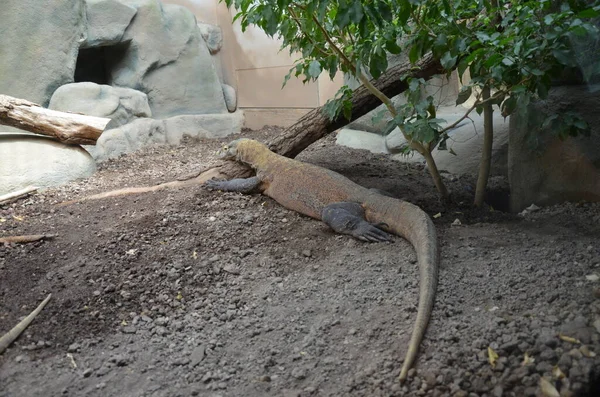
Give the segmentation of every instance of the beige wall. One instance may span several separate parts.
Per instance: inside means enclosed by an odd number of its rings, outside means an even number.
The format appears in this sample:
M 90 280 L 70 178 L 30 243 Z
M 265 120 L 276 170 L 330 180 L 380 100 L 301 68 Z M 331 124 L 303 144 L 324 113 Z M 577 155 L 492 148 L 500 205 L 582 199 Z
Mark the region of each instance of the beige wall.
M 216 0 L 163 0 L 163 2 L 185 6 L 195 14 L 199 22 L 219 25 L 223 32 L 223 48 L 219 54 L 223 72 L 224 82 L 236 88 L 238 95 L 238 107 L 244 109 L 246 116 L 246 126 L 250 128 L 260 128 L 265 124 L 286 126 L 291 124 L 299 117 L 311 109 L 322 105 L 337 92 L 338 88 L 342 86 L 344 80 L 341 76 L 332 82 L 327 74 L 323 74 L 315 83 L 302 84 L 301 79 L 291 78 L 283 89 L 281 88 L 285 76 L 295 61 L 286 51 L 280 51 L 280 42 L 269 37 L 258 28 L 250 27 L 243 33 L 238 22 L 232 25 L 231 21 L 235 12 Z

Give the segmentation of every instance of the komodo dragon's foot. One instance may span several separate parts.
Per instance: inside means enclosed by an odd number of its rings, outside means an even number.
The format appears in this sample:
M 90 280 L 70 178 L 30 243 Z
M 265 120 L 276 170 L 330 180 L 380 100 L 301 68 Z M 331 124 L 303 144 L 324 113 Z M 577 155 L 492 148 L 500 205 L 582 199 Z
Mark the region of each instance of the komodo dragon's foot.
M 365 219 L 364 211 L 361 205 L 357 203 L 344 202 L 327 205 L 323 210 L 321 216 L 322 220 L 338 233 L 353 235 L 352 236 L 363 241 L 372 242 L 379 242 L 390 241 L 393 239 L 391 235 L 379 228 L 386 225 L 377 225 L 369 223 Z

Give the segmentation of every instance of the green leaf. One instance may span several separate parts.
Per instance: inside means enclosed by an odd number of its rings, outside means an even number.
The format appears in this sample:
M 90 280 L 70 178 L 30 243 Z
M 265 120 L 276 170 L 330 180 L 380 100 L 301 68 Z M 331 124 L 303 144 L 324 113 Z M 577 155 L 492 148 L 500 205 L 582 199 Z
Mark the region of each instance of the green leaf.
M 314 60 L 310 62 L 307 72 L 308 70 L 308 75 L 314 79 L 318 78 L 321 73 L 321 66 L 319 62 L 315 60 Z
M 512 95 L 506 99 L 502 104 L 501 109 L 502 109 L 501 113 L 503 117 L 507 117 L 511 114 L 513 113 L 516 108 L 517 104 L 517 99 L 515 95 Z
M 447 70 L 451 70 L 454 66 L 455 65 L 457 60 L 457 56 L 453 56 L 449 51 L 444 53 L 440 60 L 442 67 Z
M 553 56 L 555 57 L 557 61 L 564 65 L 569 66 L 575 66 L 575 63 L 574 58 L 571 52 L 572 51 L 558 49 L 554 49 L 552 52 Z
M 401 48 L 396 42 L 395 38 L 394 38 L 387 41 L 386 40 L 385 46 L 387 51 L 392 54 L 396 55 L 400 53 L 401 52 Z
M 356 24 L 358 24 L 362 19 L 364 15 L 362 6 L 360 1 L 353 1 L 348 9 L 349 20 Z
M 378 1 L 374 3 L 376 3 L 379 11 L 379 13 L 385 21 L 390 22 L 392 21 L 393 15 L 392 11 L 390 7 L 386 2 L 382 1 Z M 361 3 L 357 1 L 356 1 L 356 3 Z
M 386 70 L 388 65 L 387 57 L 384 51 L 380 55 L 376 54 L 372 54 L 369 66 L 369 71 L 375 79 L 379 78 Z
M 597 10 L 593 8 L 589 8 L 579 12 L 577 15 L 578 18 L 594 18 L 598 16 L 600 16 L 600 11 Z
M 459 105 L 465 102 L 465 101 L 469 99 L 472 94 L 472 87 L 470 86 L 463 86 L 460 91 L 457 97 L 456 104 L 457 105 Z

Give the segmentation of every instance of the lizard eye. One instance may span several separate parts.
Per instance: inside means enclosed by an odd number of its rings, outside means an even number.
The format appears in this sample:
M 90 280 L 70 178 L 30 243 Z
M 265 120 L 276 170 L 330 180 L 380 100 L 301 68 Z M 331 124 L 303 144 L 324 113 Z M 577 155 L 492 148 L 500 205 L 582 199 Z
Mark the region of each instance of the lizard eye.
M 226 145 L 222 147 L 224 148 L 223 149 L 224 151 L 228 151 L 229 149 L 230 148 Z

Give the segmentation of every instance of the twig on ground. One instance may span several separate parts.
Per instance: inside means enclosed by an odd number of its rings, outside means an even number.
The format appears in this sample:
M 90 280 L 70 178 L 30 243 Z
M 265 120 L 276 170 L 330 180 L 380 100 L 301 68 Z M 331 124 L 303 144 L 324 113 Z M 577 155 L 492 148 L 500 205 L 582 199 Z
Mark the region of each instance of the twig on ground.
M 51 297 L 50 293 L 39 306 L 13 328 L 0 338 L 0 354 L 2 354 L 11 343 L 18 338 L 20 334 L 24 331 L 49 301 Z
M 197 176 L 192 179 L 171 181 L 152 186 L 146 186 L 126 188 L 105 192 L 81 198 L 67 201 L 57 204 L 59 206 L 63 206 L 85 201 L 103 199 L 113 197 L 137 194 L 160 191 L 160 190 L 178 188 L 200 185 L 213 178 L 224 178 L 218 168 L 212 168 L 202 172 Z
M 3 244 L 20 243 L 27 243 L 39 241 L 43 239 L 48 239 L 56 237 L 55 235 L 47 234 L 41 234 L 39 235 L 28 235 L 12 236 L 0 237 L 0 244 L 5 243 Z
M 0 196 L 0 205 L 7 204 L 29 195 L 37 191 L 39 187 L 31 186 L 26 187 L 26 188 Z

